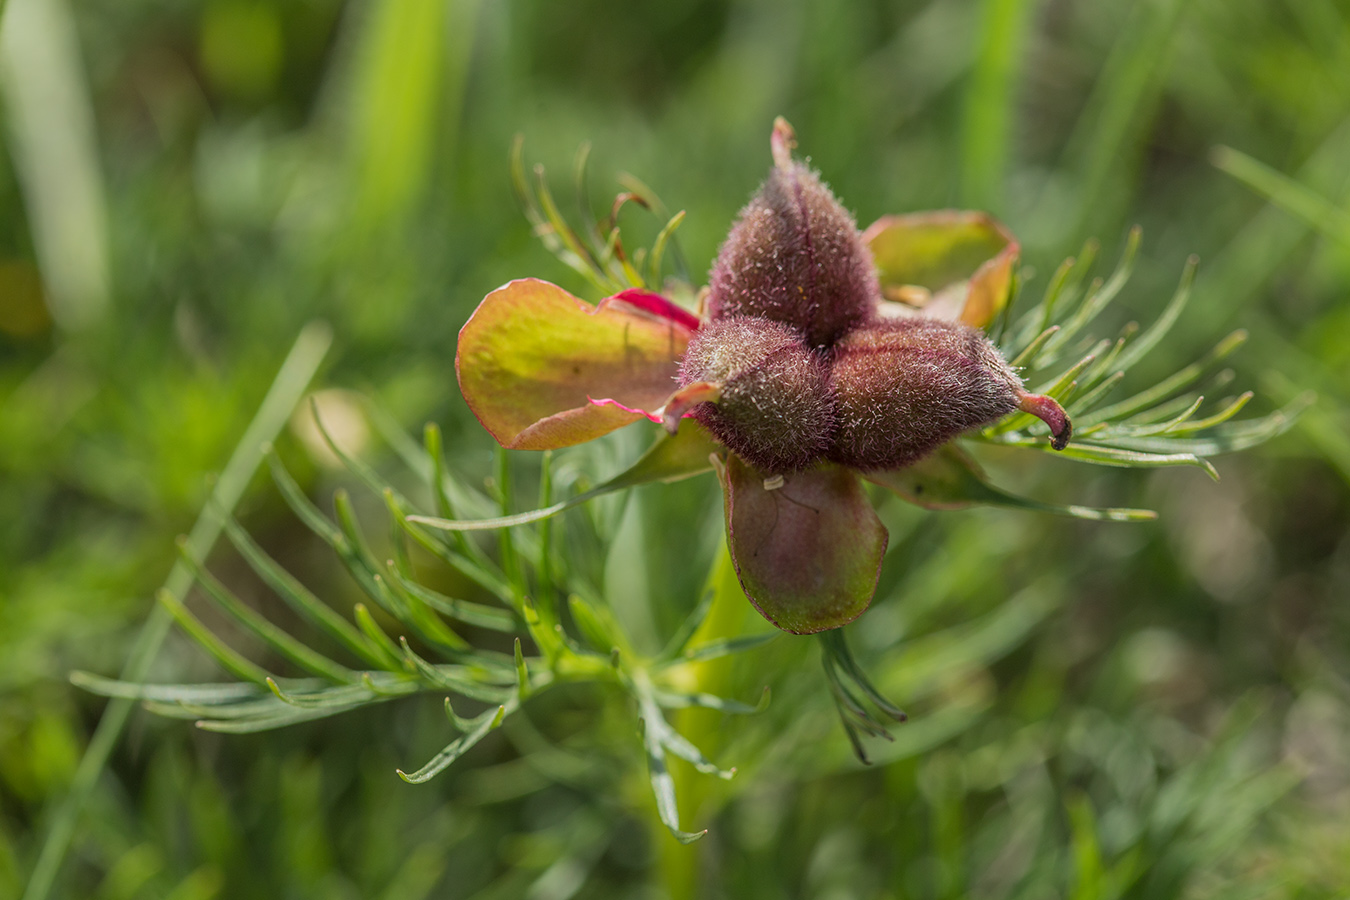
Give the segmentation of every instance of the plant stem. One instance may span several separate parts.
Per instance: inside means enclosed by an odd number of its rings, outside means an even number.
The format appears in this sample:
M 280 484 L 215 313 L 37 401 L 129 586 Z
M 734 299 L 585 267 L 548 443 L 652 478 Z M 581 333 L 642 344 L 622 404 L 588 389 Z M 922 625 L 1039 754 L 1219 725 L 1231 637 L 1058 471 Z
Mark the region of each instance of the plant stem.
M 740 586 L 727 547 L 723 544 L 713 561 L 707 585 L 715 591 L 709 612 L 690 642 L 691 647 L 716 639 L 734 637 L 742 634 L 749 605 Z M 661 849 L 661 864 L 667 893 L 671 900 L 688 900 L 700 896 L 700 844 L 683 845 L 672 839 L 663 826 L 653 830 L 653 838 Z M 690 708 L 678 711 L 671 722 L 676 729 L 713 759 L 719 747 L 719 735 L 724 723 L 724 714 L 713 710 Z M 703 826 L 695 817 L 707 811 L 710 790 L 721 790 L 721 783 L 708 778 L 694 776 L 693 768 L 677 762 L 674 766 L 683 777 L 676 778 L 677 806 L 688 817 L 686 826 L 697 831 Z M 689 691 L 723 695 L 729 692 L 733 656 L 691 663 Z

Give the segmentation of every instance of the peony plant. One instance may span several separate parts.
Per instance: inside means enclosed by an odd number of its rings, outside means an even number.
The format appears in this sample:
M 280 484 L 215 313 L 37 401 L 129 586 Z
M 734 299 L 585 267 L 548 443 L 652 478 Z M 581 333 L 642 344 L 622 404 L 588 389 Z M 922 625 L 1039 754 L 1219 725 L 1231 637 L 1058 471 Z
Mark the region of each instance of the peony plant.
M 791 126 L 779 117 L 770 138 L 774 166 L 725 239 L 696 314 L 644 288 L 628 288 L 591 306 L 555 285 L 534 279 L 518 279 L 487 295 L 461 332 L 455 368 L 468 406 L 503 448 L 545 450 L 574 445 L 647 417 L 678 438 L 682 421 L 707 444 L 724 492 L 728 546 L 745 595 L 772 624 L 791 633 L 813 633 L 843 626 L 865 611 L 875 591 L 888 534 L 869 503 L 859 477 L 885 485 L 959 435 L 1023 412 L 1045 421 L 1053 448 L 1064 450 L 1072 431 L 1069 416 L 1053 397 L 1026 391 L 1022 378 L 981 330 L 995 321 L 1012 296 L 1019 247 L 1005 227 L 981 213 L 948 212 L 886 217 L 863 232 L 814 170 L 791 156 L 796 143 Z
M 764 707 L 713 694 L 698 674 L 708 661 L 761 646 L 778 633 L 734 635 L 716 627 L 739 589 L 770 622 L 787 632 L 817 633 L 831 698 L 857 757 L 867 761 L 859 734 L 891 737 L 871 709 L 902 722 L 906 715 L 870 684 L 839 629 L 862 613 L 874 595 L 889 535 L 869 502 L 869 485 L 931 510 L 991 505 L 1117 522 L 1151 518 L 1149 510 L 1062 506 L 1017 496 L 990 483 L 961 443 L 1056 451 L 1065 459 L 1118 467 L 1195 466 L 1215 475 L 1205 456 L 1250 447 L 1285 430 L 1306 398 L 1261 418 L 1234 420 L 1253 395 L 1242 392 L 1204 413 L 1200 384 L 1227 385 L 1214 368 L 1246 339 L 1235 331 L 1201 359 L 1122 399 L 1110 399 L 1131 368 L 1159 344 L 1186 305 L 1195 261 L 1155 323 L 1094 342 L 1084 333 L 1127 282 L 1140 234 L 1132 232 L 1121 263 L 1109 278 L 1088 280 L 1096 244 L 1055 271 L 1040 302 L 1013 321 L 1019 247 L 1007 228 L 980 212 L 944 211 L 884 217 L 861 232 L 815 171 L 793 158 L 793 130 L 779 118 L 770 139 L 774 167 L 734 224 L 701 291 L 688 283 L 673 235 L 685 214 L 672 215 L 649 250 L 625 251 L 616 214 L 630 200 L 660 212 L 660 201 L 635 179 L 614 201 L 608 225 L 574 230 L 561 218 L 542 176 L 531 190 L 515 150 L 516 184 L 538 235 L 604 297 L 593 305 L 546 281 L 521 278 L 488 294 L 460 332 L 455 371 L 468 406 L 503 448 L 486 494 L 445 466 L 439 429 L 429 424 L 420 449 L 372 405 L 368 417 L 416 475 L 411 496 L 344 451 L 313 413 L 328 448 L 388 509 L 389 557 L 377 556 L 345 490 L 334 495 L 334 520 L 314 504 L 274 454 L 269 461 L 277 488 L 300 522 L 329 547 L 362 595 L 348 620 L 287 572 L 237 522 L 212 507 L 237 555 L 299 618 L 343 651 L 335 659 L 263 618 L 207 569 L 195 541 L 182 542 L 183 574 L 200 587 L 203 599 L 256 638 L 291 675 L 277 674 L 235 650 L 186 606 L 185 590 L 160 592 L 163 609 L 236 681 L 212 684 L 146 684 L 75 672 L 73 681 L 101 695 L 131 699 L 214 732 L 249 733 L 292 725 L 426 692 L 444 694 L 446 718 L 460 733 L 422 767 L 398 774 L 411 784 L 430 781 L 536 697 L 558 685 L 583 681 L 618 687 L 636 712 L 657 816 L 679 841 L 693 841 L 704 832 L 682 831 L 668 755 L 685 759 L 700 772 L 730 778 L 666 719 L 667 712 L 693 706 L 746 715 Z M 719 553 L 702 598 L 659 652 L 640 650 L 555 546 L 552 517 L 596 497 L 648 482 L 677 480 L 710 471 L 721 480 L 732 580 Z M 554 503 L 551 453 L 645 420 L 660 426 L 651 448 L 615 478 Z M 515 513 L 508 450 L 539 450 L 542 507 Z M 428 566 L 448 570 L 479 599 L 446 596 L 422 574 Z M 464 532 L 498 530 L 495 555 Z

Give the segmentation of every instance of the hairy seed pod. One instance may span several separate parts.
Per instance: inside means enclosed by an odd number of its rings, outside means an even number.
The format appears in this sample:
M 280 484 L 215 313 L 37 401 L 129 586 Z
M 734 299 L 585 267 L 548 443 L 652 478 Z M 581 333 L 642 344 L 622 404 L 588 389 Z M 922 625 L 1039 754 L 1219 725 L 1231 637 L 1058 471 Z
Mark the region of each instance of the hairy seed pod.
M 689 399 L 716 398 L 693 407 L 694 417 L 741 458 L 768 474 L 801 470 L 824 456 L 833 428 L 832 404 L 828 387 L 828 368 L 823 354 L 807 346 L 793 329 L 780 323 L 744 316 L 710 322 L 695 334 L 684 357 L 679 378 L 682 391 Z M 678 417 L 684 410 L 667 406 L 667 415 Z
M 850 332 L 834 347 L 831 384 L 836 402 L 836 426 L 829 459 L 859 469 L 891 469 L 913 463 L 960 433 L 992 422 L 1020 408 L 1045 418 L 1054 431 L 1057 448 L 1068 440 L 1068 420 L 1054 400 L 1026 393 L 1019 378 L 984 334 L 960 323 L 928 319 L 909 319 L 873 325 Z
M 723 245 L 711 271 L 708 312 L 712 319 L 745 314 L 788 324 L 799 330 L 810 347 L 829 346 L 849 329 L 870 319 L 880 299 L 879 288 L 870 251 L 863 243 L 854 220 L 814 171 L 790 158 L 791 128 L 781 120 L 775 126 L 773 146 L 776 165 L 759 191 L 743 210 Z

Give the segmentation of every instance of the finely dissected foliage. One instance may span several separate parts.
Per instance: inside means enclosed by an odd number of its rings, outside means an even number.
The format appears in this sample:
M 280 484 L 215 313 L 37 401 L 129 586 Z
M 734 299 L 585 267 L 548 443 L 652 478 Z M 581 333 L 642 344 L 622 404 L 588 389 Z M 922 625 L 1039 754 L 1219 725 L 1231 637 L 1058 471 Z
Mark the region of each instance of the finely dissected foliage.
M 5 5 L 0 231 L 0 898 L 351 898 L 912 897 L 1334 900 L 1349 882 L 1346 800 L 1350 462 L 1345 159 L 1350 158 L 1350 10 L 1333 0 L 1163 0 L 1087 3 L 672 0 L 666 3 L 413 0 L 87 4 L 12 0 Z M 780 638 L 751 651 L 670 670 L 683 689 L 753 702 L 770 682 L 775 700 L 758 716 L 667 709 L 667 722 L 737 778 L 704 778 L 666 752 L 684 828 L 711 832 L 693 848 L 677 844 L 652 812 L 634 695 L 607 681 L 558 684 L 530 698 L 435 782 L 413 787 L 396 779 L 456 737 L 434 692 L 258 735 L 214 735 L 69 686 L 71 668 L 114 674 L 135 649 L 153 682 L 222 681 L 216 662 L 176 628 L 156 656 L 136 634 L 173 619 L 152 597 L 165 581 L 220 639 L 283 679 L 308 673 L 232 623 L 176 559 L 173 536 L 187 530 L 212 576 L 280 628 L 352 671 L 380 670 L 303 621 L 227 546 L 211 547 L 213 512 L 232 511 L 261 547 L 349 623 L 355 600 L 427 660 L 449 664 L 374 604 L 265 477 L 213 487 L 202 475 L 257 453 L 244 432 L 292 339 L 314 317 L 334 325 L 321 383 L 368 393 L 405 428 L 440 422 L 449 468 L 497 507 L 489 440 L 453 388 L 453 335 L 487 289 L 530 271 L 592 301 L 625 288 L 625 265 L 662 291 L 703 278 L 738 210 L 764 174 L 761 131 L 781 111 L 809 136 L 810 163 L 862 222 L 896 209 L 987 208 L 1018 232 L 1022 299 L 989 334 L 1010 355 L 1043 328 L 1017 319 L 1043 297 L 1063 256 L 1078 255 L 1079 300 L 1136 221 L 1147 236 L 1127 287 L 1027 383 L 1043 386 L 1094 348 L 1082 339 L 1150 328 L 1191 251 L 1204 261 L 1170 333 L 1097 402 L 1083 392 L 1067 402 L 1086 439 L 1067 448 L 1211 454 L 1192 432 L 1140 435 L 1185 412 L 1094 432 L 1081 407 L 1117 405 L 1197 358 L 1211 367 L 1178 394 L 1220 410 L 1257 390 L 1240 415 L 1264 414 L 1315 387 L 1320 398 L 1278 442 L 1214 462 L 1224 481 L 1213 485 L 1196 470 L 1086 469 L 999 443 L 1047 439 L 1024 430 L 969 436 L 887 486 L 940 506 L 959 493 L 1011 509 L 929 513 L 868 488 L 890 539 L 873 607 L 847 634 L 855 660 L 912 719 L 866 744 L 871 770 L 850 755 L 814 641 Z M 645 656 L 656 655 L 701 598 L 709 569 L 721 576 L 699 643 L 770 628 L 744 601 L 731 565 L 713 566 L 722 525 L 712 476 L 601 496 L 554 521 L 554 573 L 569 565 Z M 559 174 L 580 140 L 595 140 L 592 169 L 630 195 L 619 209 L 578 202 L 562 178 L 552 200 L 588 234 L 623 224 L 627 248 L 603 288 L 539 252 L 505 195 L 501 156 L 515 130 Z M 288 472 L 331 518 L 333 490 L 346 486 L 377 560 L 391 556 L 386 506 L 281 412 L 277 448 Z M 644 425 L 552 457 L 553 495 L 563 503 L 626 470 L 655 432 Z M 437 511 L 420 478 L 324 401 L 334 435 L 421 509 Z M 418 584 L 515 615 L 413 545 Z M 1029 514 L 1043 504 L 1156 508 L 1161 518 L 1141 525 Z M 537 457 L 514 455 L 515 511 L 537 506 Z M 513 634 L 446 619 L 471 644 L 514 658 Z M 646 245 L 678 217 L 623 166 L 690 211 L 655 260 Z M 887 299 L 942 301 L 940 272 L 914 287 L 882 282 Z M 1205 348 L 1238 325 L 1251 332 L 1240 353 L 1206 360 Z M 1104 265 L 1076 252 L 1090 234 L 1103 237 Z M 530 574 L 534 525 L 515 526 Z M 1047 318 L 1063 322 L 1074 306 L 1066 289 Z M 469 535 L 496 562 L 497 533 Z M 489 707 L 455 699 L 461 718 Z
M 808 568 L 835 564 L 835 554 L 884 549 L 887 537 L 868 510 L 860 484 L 842 469 L 769 487 L 762 472 L 726 455 L 698 427 L 678 424 L 618 477 L 554 504 L 550 451 L 542 456 L 540 510 L 516 514 L 507 451 L 499 451 L 494 498 L 475 489 L 444 467 L 439 429 L 429 424 L 421 452 L 389 428 L 387 432 L 432 504 L 426 509 L 342 449 L 326 430 L 317 406 L 313 414 L 328 447 L 387 508 L 390 557 L 377 558 L 346 492 L 334 496 L 335 522 L 314 505 L 274 455 L 272 479 L 299 520 L 329 547 L 366 597 L 347 621 L 292 577 L 235 522 L 226 520 L 224 533 L 253 571 L 300 617 L 350 654 L 351 663 L 333 659 L 276 627 L 233 595 L 184 545 L 184 561 L 213 604 L 308 677 L 281 679 L 231 648 L 168 591 L 159 597 L 178 624 L 240 682 L 198 685 L 133 684 L 76 673 L 76 684 L 109 696 L 143 700 L 149 709 L 222 733 L 250 733 L 318 719 L 424 692 L 446 693 L 445 714 L 459 736 L 403 780 L 419 784 L 439 775 L 534 696 L 568 683 L 595 682 L 619 687 L 634 700 L 658 816 L 676 838 L 689 843 L 704 834 L 682 830 L 667 753 L 688 761 L 698 772 L 731 778 L 668 723 L 666 710 L 697 706 L 732 714 L 763 710 L 736 700 L 682 688 L 685 667 L 763 645 L 774 634 L 724 635 L 697 643 L 714 594 L 709 592 L 658 654 L 642 654 L 578 573 L 554 556 L 552 517 L 580 503 L 648 482 L 680 480 L 715 467 L 724 484 L 728 533 L 748 546 L 778 547 L 751 563 L 736 561 L 741 586 L 768 620 L 800 634 L 835 628 L 861 611 L 830 607 Z M 788 325 L 747 316 L 726 316 L 695 332 L 680 380 L 685 384 L 710 375 L 724 384 L 711 431 L 769 427 L 785 410 L 815 426 L 815 441 L 835 432 L 817 398 L 830 388 L 860 428 L 877 428 L 868 391 L 885 394 L 883 433 L 922 419 L 935 440 L 875 447 L 845 429 L 830 451 L 906 499 L 926 507 L 1019 506 L 1085 518 L 1146 519 L 1148 511 L 1055 506 L 1016 498 L 988 484 L 974 461 L 951 445 L 932 455 L 937 446 L 980 423 L 1016 412 L 1022 383 L 984 336 L 963 324 L 906 320 L 851 329 L 832 349 L 835 371 Z M 1107 403 L 1111 390 L 1163 337 L 1186 301 L 1194 266 L 1153 328 L 1092 344 L 1090 352 L 1044 382 L 1044 402 L 1068 406 L 1083 425 L 1065 452 L 1069 457 L 1121 467 L 1191 465 L 1213 470 L 1201 455 L 1251 446 L 1288 428 L 1297 409 L 1230 424 L 1250 394 L 1197 418 L 1204 397 L 1185 393 L 1242 340 L 1230 336 L 1209 356 L 1128 399 Z M 1035 374 L 1055 361 L 1124 286 L 1139 242 L 1136 230 L 1113 277 L 1084 287 L 1085 268 L 1069 260 L 1053 280 L 1044 299 L 1011 327 L 1005 352 Z M 868 761 L 861 736 L 891 737 L 878 712 L 903 723 L 905 714 L 877 690 L 855 661 L 840 630 L 825 630 L 820 643 L 827 681 L 842 723 L 859 758 Z M 983 442 L 1038 447 L 1053 421 L 1023 411 L 971 435 Z M 414 550 L 496 598 L 496 606 L 464 601 L 428 586 L 419 576 Z M 510 652 L 467 641 L 460 626 L 511 637 Z M 623 244 L 616 234 L 592 251 L 596 260 L 619 257 Z M 495 529 L 501 536 L 495 558 L 470 536 Z M 857 537 L 854 542 L 814 549 L 823 536 L 843 532 Z M 561 220 L 549 220 L 568 246 L 584 246 Z M 778 409 L 764 405 L 765 384 L 785 392 Z M 625 269 L 631 291 L 647 289 L 646 282 Z M 469 718 L 456 711 L 464 702 L 484 708 Z M 786 470 L 795 450 L 788 446 L 775 459 Z M 919 464 L 895 469 L 896 459 Z

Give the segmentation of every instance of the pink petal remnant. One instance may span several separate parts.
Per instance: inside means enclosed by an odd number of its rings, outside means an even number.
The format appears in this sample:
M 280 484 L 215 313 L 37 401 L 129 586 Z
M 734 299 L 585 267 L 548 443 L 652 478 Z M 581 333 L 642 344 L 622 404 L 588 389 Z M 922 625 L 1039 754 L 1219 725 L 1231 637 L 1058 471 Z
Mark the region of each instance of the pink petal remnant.
M 668 432 L 673 435 L 678 430 L 680 421 L 684 416 L 692 414 L 693 409 L 701 403 L 718 401 L 723 395 L 723 384 L 718 382 L 696 381 L 679 389 L 666 401 L 661 421 Z
M 730 454 L 718 474 L 723 484 L 729 548 L 741 586 L 756 609 L 775 626 L 792 633 L 809 634 L 839 627 L 857 618 L 869 604 L 875 591 L 888 536 L 855 473 L 831 465 L 783 475 L 781 486 L 765 489 L 765 474 Z
M 680 361 L 699 322 L 694 316 L 659 295 L 644 291 L 626 292 L 592 306 L 555 285 L 538 279 L 519 279 L 488 294 L 461 331 L 455 366 L 461 389 L 470 409 L 499 443 L 510 449 L 542 450 L 585 442 L 639 419 L 662 406 L 672 389 Z
M 690 331 L 697 331 L 702 323 L 698 316 L 657 293 L 638 288 L 632 288 L 601 301 L 601 306 L 614 302 L 621 302 L 671 320 L 681 325 Z
M 1065 449 L 1072 436 L 1072 424 L 1063 407 L 1055 400 L 1049 396 L 1020 392 L 1018 396 L 1018 409 L 1043 420 L 1049 427 L 1051 432 L 1051 446 L 1058 451 Z

